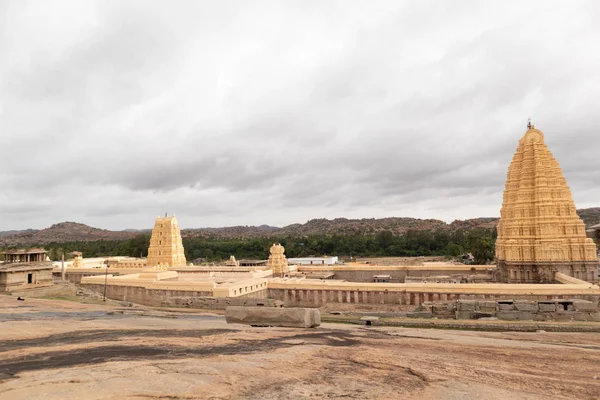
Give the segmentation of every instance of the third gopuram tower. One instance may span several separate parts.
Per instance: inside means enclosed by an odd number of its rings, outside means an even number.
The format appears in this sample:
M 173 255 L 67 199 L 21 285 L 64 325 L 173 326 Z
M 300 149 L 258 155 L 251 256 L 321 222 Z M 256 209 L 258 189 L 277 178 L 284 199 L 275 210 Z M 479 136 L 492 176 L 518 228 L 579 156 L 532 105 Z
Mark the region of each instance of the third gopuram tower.
M 598 278 L 598 262 L 596 246 L 592 239 L 587 238 L 583 221 L 578 217 L 571 193 L 558 163 L 544 142 L 544 135 L 530 123 L 527 131 L 521 140 L 508 170 L 500 221 L 497 227 L 498 235 L 496 243 L 496 260 L 500 281 L 512 283 L 553 283 L 556 271 L 589 282 L 596 282 Z

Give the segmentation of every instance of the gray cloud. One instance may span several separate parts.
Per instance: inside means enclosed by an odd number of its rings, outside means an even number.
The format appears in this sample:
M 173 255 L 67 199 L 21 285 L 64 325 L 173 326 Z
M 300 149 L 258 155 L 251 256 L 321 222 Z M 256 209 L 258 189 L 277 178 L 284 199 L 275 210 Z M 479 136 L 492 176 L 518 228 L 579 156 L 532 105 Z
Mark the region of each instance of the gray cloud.
M 578 206 L 597 206 L 600 190 L 595 172 L 600 169 L 597 104 L 600 100 L 599 58 L 594 50 L 600 37 L 600 7 L 594 2 L 451 2 L 378 2 L 328 1 L 319 3 L 262 1 L 247 7 L 245 2 L 227 1 L 216 4 L 188 1 L 169 3 L 154 1 L 58 1 L 10 2 L 0 4 L 0 190 L 0 230 L 43 227 L 62 220 L 75 220 L 97 226 L 116 229 L 151 226 L 154 216 L 166 211 L 177 214 L 183 227 L 264 224 L 282 225 L 314 218 L 406 216 L 447 219 L 498 215 L 506 171 L 530 115 L 546 136 L 546 141 L 561 164 Z

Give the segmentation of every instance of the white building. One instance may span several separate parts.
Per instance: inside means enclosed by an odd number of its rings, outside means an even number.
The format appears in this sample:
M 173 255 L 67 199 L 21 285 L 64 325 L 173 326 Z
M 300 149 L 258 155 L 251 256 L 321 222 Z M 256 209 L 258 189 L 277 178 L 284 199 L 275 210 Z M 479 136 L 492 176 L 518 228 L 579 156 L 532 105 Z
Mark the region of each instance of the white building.
M 338 263 L 338 256 L 332 257 L 316 257 L 294 258 L 288 258 L 288 263 L 292 265 L 333 265 Z

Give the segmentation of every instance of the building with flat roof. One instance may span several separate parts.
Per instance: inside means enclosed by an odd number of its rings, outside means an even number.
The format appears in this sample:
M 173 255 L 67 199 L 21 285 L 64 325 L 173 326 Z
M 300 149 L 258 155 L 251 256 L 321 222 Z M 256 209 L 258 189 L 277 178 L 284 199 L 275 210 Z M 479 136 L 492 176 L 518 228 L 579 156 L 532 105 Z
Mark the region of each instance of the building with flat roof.
M 26 250 L 27 249 L 10 250 L 3 253 L 5 259 L 4 263 L 0 265 L 0 292 L 8 292 L 18 290 L 28 289 L 43 286 L 49 286 L 53 284 L 52 277 L 52 262 L 46 261 L 47 257 L 44 249 L 37 248 Z
M 8 250 L 2 253 L 4 256 L 4 264 L 13 263 L 19 263 L 40 262 L 47 261 L 47 251 L 42 248 L 33 248 L 31 249 L 22 249 Z
M 338 256 L 332 257 L 312 257 L 292 258 L 288 258 L 288 263 L 294 265 L 333 265 L 338 263 Z

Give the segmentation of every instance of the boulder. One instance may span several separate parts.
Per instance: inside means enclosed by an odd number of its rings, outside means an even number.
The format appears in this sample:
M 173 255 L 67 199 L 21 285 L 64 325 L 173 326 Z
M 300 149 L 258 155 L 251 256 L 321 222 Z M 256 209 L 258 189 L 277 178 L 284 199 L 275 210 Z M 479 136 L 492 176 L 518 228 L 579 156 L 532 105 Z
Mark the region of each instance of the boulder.
M 320 311 L 314 308 L 282 308 L 268 307 L 228 306 L 225 311 L 225 316 L 227 323 L 235 323 L 256 326 L 296 327 L 301 328 L 310 328 L 319 326 L 321 322 Z

